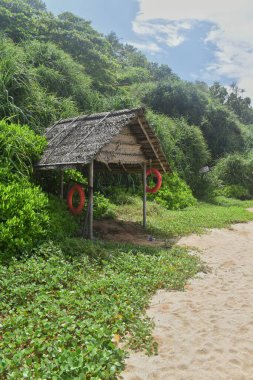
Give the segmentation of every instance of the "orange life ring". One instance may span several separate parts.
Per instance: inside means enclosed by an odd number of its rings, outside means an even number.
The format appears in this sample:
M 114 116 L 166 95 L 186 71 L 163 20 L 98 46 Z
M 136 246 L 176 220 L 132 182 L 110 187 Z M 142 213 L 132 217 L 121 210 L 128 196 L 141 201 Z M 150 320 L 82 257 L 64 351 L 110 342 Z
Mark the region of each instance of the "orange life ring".
M 82 212 L 85 202 L 85 195 L 83 187 L 78 184 L 75 184 L 69 191 L 67 197 L 67 203 L 70 210 L 74 215 L 78 215 Z M 80 200 L 79 205 L 76 207 L 73 206 L 73 196 L 75 192 L 78 192 Z
M 147 177 L 152 174 L 154 174 L 156 177 L 157 181 L 156 185 L 152 188 L 146 187 L 146 191 L 149 193 L 154 193 L 158 192 L 162 184 L 162 177 L 161 173 L 156 169 L 152 168 L 148 170 L 147 169 L 146 175 Z

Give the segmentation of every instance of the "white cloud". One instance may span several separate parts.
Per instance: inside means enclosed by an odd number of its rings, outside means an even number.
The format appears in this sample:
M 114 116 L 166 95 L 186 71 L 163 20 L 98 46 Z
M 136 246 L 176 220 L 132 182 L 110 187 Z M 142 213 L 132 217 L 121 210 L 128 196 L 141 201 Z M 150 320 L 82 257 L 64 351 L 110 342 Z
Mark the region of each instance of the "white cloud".
M 211 62 L 207 69 L 207 74 L 211 74 L 225 76 L 229 78 L 237 78 L 239 86 L 246 89 L 249 94 L 253 97 L 253 27 L 252 23 L 253 17 L 253 0 L 214 0 L 210 1 L 198 0 L 139 0 L 140 6 L 140 11 L 133 23 L 133 30 L 142 37 L 146 36 L 154 39 L 156 44 L 166 44 L 170 47 L 174 47 L 182 44 L 187 36 L 186 30 L 194 26 L 199 21 L 206 21 L 215 25 L 206 38 L 206 42 L 212 42 L 216 48 L 215 58 L 215 62 Z
M 140 50 L 149 51 L 154 53 L 159 52 L 162 50 L 156 43 L 138 43 L 130 41 L 128 43 L 133 46 Z
M 168 22 L 164 23 L 164 21 L 160 20 L 154 23 L 150 20 L 145 21 L 145 20 L 141 21 L 137 19 L 137 20 L 133 22 L 133 31 L 140 35 L 146 36 L 150 36 L 155 38 L 157 42 L 161 43 L 166 44 L 171 47 L 179 46 L 186 38 L 181 34 L 182 30 L 189 29 L 191 28 L 190 24 L 183 22 Z

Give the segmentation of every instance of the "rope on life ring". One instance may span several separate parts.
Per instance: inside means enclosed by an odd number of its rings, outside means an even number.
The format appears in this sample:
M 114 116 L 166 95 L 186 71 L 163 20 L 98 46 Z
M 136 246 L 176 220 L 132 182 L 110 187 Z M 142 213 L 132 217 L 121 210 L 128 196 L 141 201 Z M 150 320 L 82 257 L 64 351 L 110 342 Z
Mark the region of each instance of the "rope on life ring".
M 85 195 L 83 187 L 78 184 L 75 184 L 69 191 L 67 195 L 67 203 L 70 210 L 74 215 L 78 215 L 82 212 L 85 202 Z M 79 196 L 80 200 L 78 206 L 76 207 L 73 206 L 73 196 L 75 192 L 77 192 Z
M 157 181 L 156 185 L 152 188 L 148 187 L 147 185 L 146 190 L 149 193 L 154 193 L 158 192 L 162 184 L 162 176 L 160 172 L 156 169 L 152 168 L 148 170 L 147 169 L 146 175 L 147 177 L 152 174 L 154 174 L 156 177 Z

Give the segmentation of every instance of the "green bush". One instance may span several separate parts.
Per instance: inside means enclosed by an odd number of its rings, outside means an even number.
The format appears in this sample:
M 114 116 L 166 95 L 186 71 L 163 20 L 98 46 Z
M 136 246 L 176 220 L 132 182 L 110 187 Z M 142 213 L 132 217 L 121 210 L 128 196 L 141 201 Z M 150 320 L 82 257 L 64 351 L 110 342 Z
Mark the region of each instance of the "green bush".
M 38 136 L 26 126 L 22 126 L 13 124 L 8 124 L 7 121 L 0 121 L 0 162 L 1 166 L 0 173 L 0 252 L 6 256 L 14 254 L 29 253 L 46 235 L 48 224 L 48 219 L 47 206 L 48 200 L 45 194 L 39 188 L 29 182 L 29 178 L 32 172 L 32 162 L 38 160 L 46 143 L 44 138 Z
M 64 171 L 64 182 L 66 183 L 72 180 L 72 181 L 77 182 L 83 185 L 88 185 L 88 181 L 86 177 L 79 171 L 75 169 L 68 169 Z
M 172 210 L 177 210 L 182 209 L 186 207 L 194 205 L 196 202 L 196 200 L 192 194 L 191 190 L 187 184 L 181 179 L 179 177 L 175 172 L 173 175 L 167 175 L 163 176 L 163 180 L 161 189 L 155 194 L 149 194 L 149 197 L 166 208 Z
M 49 195 L 49 199 L 48 208 L 49 219 L 48 238 L 54 241 L 61 241 L 68 237 L 74 236 L 78 231 L 78 223 L 80 222 L 80 218 L 72 215 L 67 208 L 67 204 L 65 200 L 64 201 L 54 196 Z
M 223 195 L 226 197 L 230 198 L 234 198 L 243 200 L 250 199 L 250 195 L 249 192 L 244 186 L 240 185 L 228 185 L 230 186 L 225 186 L 219 190 L 218 195 Z
M 249 154 L 250 155 L 244 155 L 237 153 L 235 154 L 227 155 L 227 156 L 219 160 L 213 170 L 213 176 L 215 176 L 220 183 L 218 190 L 220 192 L 224 195 L 237 197 L 240 199 L 246 199 L 253 196 L 253 156 Z
M 12 182 L 7 185 L 0 183 L 0 252 L 7 254 L 15 254 L 28 253 L 33 247 L 37 245 L 46 234 L 48 225 L 48 215 L 46 210 L 47 204 L 47 197 L 43 194 L 39 188 L 32 185 L 25 179 L 23 179 L 17 182 Z
M 0 123 L 0 161 L 1 167 L 8 168 L 9 173 L 14 173 L 21 176 L 30 176 L 32 169 L 32 162 L 38 160 L 46 144 L 45 138 L 35 134 L 29 127 L 6 123 L 8 122 L 3 119 Z
M 100 193 L 99 192 L 95 192 L 94 195 L 94 217 L 95 219 L 106 218 L 113 218 L 115 215 L 114 211 L 113 206 L 108 198 L 107 198 Z
M 130 189 L 122 188 L 124 187 L 114 186 L 116 187 L 111 188 L 110 195 L 110 199 L 114 204 L 119 205 L 130 204 L 134 204 L 135 202 L 135 197 L 137 192 Z

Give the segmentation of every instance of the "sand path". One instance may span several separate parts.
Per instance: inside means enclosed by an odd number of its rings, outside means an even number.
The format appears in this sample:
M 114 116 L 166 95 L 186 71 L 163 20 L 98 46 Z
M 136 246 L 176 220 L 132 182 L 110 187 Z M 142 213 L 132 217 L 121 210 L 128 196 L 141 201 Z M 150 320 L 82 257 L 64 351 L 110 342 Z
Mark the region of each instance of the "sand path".
M 253 380 L 253 222 L 245 224 L 237 224 L 229 229 L 213 230 L 202 236 L 192 235 L 181 239 L 178 244 L 197 247 L 203 252 L 201 256 L 203 261 L 212 269 L 208 274 L 200 273 L 197 278 L 192 279 L 186 287 L 185 292 L 177 292 L 159 291 L 152 299 L 148 314 L 155 322 L 154 336 L 159 346 L 158 355 L 149 357 L 141 353 L 133 353 L 127 361 L 127 366 L 122 378 L 128 380 L 249 380 Z

